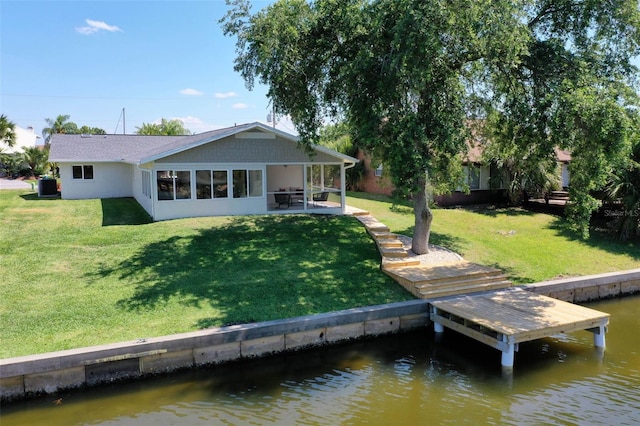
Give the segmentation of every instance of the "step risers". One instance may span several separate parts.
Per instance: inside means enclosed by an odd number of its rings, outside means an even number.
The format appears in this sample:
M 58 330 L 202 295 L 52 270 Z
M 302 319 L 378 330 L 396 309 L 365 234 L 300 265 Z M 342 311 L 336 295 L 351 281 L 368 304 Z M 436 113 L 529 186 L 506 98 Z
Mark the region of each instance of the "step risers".
M 512 283 L 509 281 L 496 281 L 498 282 L 484 283 L 486 284 L 445 288 L 435 291 L 417 291 L 416 293 L 412 293 L 423 299 L 430 299 L 455 295 L 501 289 L 511 287 Z
M 414 286 L 419 289 L 428 288 L 441 288 L 451 286 L 455 287 L 459 285 L 474 284 L 481 284 L 499 281 L 504 281 L 509 279 L 503 274 L 487 276 L 485 275 L 473 276 L 461 276 L 446 282 L 439 281 L 437 282 L 426 281 L 413 282 Z
M 398 274 L 396 270 L 392 269 L 387 271 L 382 270 L 392 278 L 401 284 L 406 287 L 412 287 L 419 290 L 426 289 L 434 289 L 452 287 L 456 287 L 462 285 L 467 285 L 482 284 L 490 282 L 502 281 L 507 280 L 507 277 L 502 273 L 490 276 L 482 274 L 451 277 L 445 281 L 441 280 L 430 280 L 427 278 L 417 280 L 412 277 L 408 277 Z
M 381 266 L 383 273 L 387 269 L 395 269 L 400 268 L 420 265 L 420 260 L 411 260 L 407 258 L 404 259 L 400 258 L 393 259 L 391 258 L 383 258 Z M 395 275 L 391 277 L 395 279 Z
M 399 240 L 395 239 L 381 239 L 383 240 L 378 240 L 376 241 L 379 246 L 379 247 L 386 248 L 401 248 L 403 247 L 403 243 Z
M 354 211 L 352 214 L 352 216 L 358 217 L 361 216 L 368 216 L 371 214 L 367 211 Z
M 409 281 L 414 284 L 420 283 L 439 284 L 454 283 L 462 279 L 485 277 L 500 277 L 504 276 L 503 272 L 499 270 L 479 267 L 478 265 L 467 265 L 463 264 L 459 267 L 455 264 L 450 265 L 428 266 L 420 266 L 412 268 L 401 269 L 396 272 L 396 279 Z
M 386 233 L 390 232 L 390 229 L 385 225 L 381 224 L 379 225 L 375 224 L 371 224 L 370 226 L 365 224 L 365 227 L 370 233 L 375 232 L 381 232 Z
M 382 256 L 382 257 L 393 258 L 401 258 L 408 257 L 408 255 L 407 251 L 401 248 L 388 248 L 380 247 L 379 250 Z
M 396 239 L 397 235 L 393 233 L 389 232 L 370 231 L 370 235 L 376 240 L 391 239 Z

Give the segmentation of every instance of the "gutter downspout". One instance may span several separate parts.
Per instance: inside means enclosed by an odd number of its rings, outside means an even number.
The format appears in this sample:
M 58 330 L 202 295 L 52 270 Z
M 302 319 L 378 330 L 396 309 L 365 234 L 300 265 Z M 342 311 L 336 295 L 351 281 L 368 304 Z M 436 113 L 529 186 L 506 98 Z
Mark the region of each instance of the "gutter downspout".
M 344 214 L 346 210 L 347 205 L 346 204 L 346 170 L 354 167 L 356 163 L 352 162 L 348 165 L 346 165 L 343 161 L 343 167 L 341 167 L 341 197 L 342 213 Z

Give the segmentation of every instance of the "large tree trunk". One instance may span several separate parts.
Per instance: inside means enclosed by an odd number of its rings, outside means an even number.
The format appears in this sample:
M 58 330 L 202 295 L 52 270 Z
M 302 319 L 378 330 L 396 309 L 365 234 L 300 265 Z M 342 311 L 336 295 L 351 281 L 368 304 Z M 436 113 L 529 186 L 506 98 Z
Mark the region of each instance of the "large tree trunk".
M 433 217 L 432 212 L 429 207 L 428 198 L 426 176 L 424 179 L 420 179 L 418 183 L 418 189 L 414 194 L 414 206 L 415 224 L 412 245 L 412 251 L 417 254 L 425 254 L 429 252 L 429 245 L 430 229 Z

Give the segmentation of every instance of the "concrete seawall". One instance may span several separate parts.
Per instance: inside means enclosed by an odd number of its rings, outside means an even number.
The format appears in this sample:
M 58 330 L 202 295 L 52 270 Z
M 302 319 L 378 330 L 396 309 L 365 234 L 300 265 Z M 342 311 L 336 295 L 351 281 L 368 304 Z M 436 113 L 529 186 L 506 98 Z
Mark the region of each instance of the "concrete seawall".
M 335 343 L 348 340 L 406 331 L 428 325 L 428 303 L 422 299 L 287 319 L 209 329 L 193 332 L 147 339 L 0 360 L 0 399 L 5 400 L 18 399 L 45 393 L 50 393 L 63 389 L 107 383 L 117 380 L 137 378 L 146 375 L 273 354 Z
M 524 285 L 523 289 L 561 300 L 574 303 L 581 303 L 627 295 L 640 292 L 640 268 L 631 270 L 580 277 L 565 278 Z
M 216 328 L 168 336 L 0 360 L 0 399 L 6 401 L 71 388 L 107 383 L 122 379 L 133 379 L 152 374 L 219 363 L 332 344 L 348 340 L 407 331 L 429 325 L 429 302 L 425 300 L 401 302 L 288 319 Z M 621 296 L 640 292 L 640 269 L 627 271 L 550 281 L 522 286 L 526 290 L 576 303 Z

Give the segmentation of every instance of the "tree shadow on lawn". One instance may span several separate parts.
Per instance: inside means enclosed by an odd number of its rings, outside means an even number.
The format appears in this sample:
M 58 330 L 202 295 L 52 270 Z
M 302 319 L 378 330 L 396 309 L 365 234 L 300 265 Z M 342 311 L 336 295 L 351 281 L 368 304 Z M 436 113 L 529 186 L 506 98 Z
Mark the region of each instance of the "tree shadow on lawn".
M 468 242 L 459 237 L 449 234 L 431 231 L 429 241 L 429 245 L 436 245 L 461 255 L 464 251 L 465 246 Z M 403 230 L 399 230 L 395 233 L 407 236 L 412 238 L 415 226 L 411 226 Z
M 114 276 L 131 284 L 133 293 L 130 297 L 120 300 L 118 306 L 131 311 L 162 309 L 168 303 L 178 303 L 188 307 L 201 308 L 216 315 L 198 320 L 198 328 L 298 316 L 380 303 L 381 294 L 392 300 L 410 299 L 409 294 L 403 295 L 403 289 L 379 271 L 379 256 L 373 243 L 360 224 L 354 218 L 304 215 L 234 217 L 223 227 L 212 229 L 202 229 L 192 236 L 176 236 L 148 244 L 132 257 L 115 265 L 102 265 L 98 276 Z
M 480 214 L 485 216 L 494 217 L 502 216 L 521 217 L 533 216 L 538 213 L 519 207 L 515 207 L 503 205 L 485 204 L 478 205 L 473 205 L 444 208 L 442 209 L 458 209 Z

